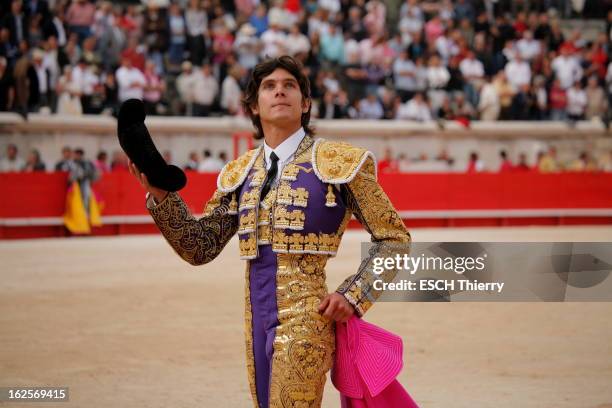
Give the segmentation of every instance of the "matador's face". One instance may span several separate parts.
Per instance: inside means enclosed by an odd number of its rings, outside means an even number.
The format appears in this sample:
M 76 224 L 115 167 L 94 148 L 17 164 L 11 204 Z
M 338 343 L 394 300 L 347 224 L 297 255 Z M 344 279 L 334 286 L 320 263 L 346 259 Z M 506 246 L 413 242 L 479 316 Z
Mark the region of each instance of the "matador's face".
M 257 104 L 252 109 L 254 114 L 259 115 L 262 124 L 266 122 L 281 125 L 286 125 L 294 123 L 300 124 L 302 114 L 307 112 L 309 107 L 310 102 L 304 99 L 297 81 L 295 77 L 287 71 L 281 68 L 278 68 L 269 75 L 263 78 L 258 90 Z

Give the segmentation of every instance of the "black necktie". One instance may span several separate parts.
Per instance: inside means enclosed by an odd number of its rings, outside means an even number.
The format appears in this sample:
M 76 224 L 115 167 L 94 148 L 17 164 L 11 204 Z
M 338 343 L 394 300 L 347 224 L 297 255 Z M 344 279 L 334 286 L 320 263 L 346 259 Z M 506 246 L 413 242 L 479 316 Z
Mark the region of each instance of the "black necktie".
M 266 180 L 264 185 L 261 191 L 260 199 L 264 199 L 276 177 L 278 170 L 277 163 L 279 159 L 277 155 L 273 151 L 270 156 L 271 161 L 271 165 L 267 172 Z

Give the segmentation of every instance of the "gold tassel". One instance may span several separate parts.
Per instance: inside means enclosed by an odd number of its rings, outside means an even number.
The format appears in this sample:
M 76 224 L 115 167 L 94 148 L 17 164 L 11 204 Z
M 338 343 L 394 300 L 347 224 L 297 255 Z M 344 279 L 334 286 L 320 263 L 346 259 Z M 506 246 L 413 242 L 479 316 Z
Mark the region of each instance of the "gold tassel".
M 336 197 L 335 196 L 332 185 L 330 184 L 328 184 L 328 191 L 326 195 L 326 207 L 335 207 L 337 204 L 335 200 Z
M 231 214 L 237 214 L 238 212 L 238 204 L 236 200 L 236 193 L 232 193 L 232 197 L 231 201 L 229 205 L 228 213 Z

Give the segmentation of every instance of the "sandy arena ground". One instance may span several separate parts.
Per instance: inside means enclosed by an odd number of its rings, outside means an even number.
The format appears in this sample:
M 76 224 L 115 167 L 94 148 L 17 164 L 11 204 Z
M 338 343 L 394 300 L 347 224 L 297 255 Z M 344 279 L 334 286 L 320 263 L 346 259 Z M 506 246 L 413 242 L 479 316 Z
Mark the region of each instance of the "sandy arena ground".
M 20 404 L 14 406 L 106 408 L 207 407 L 251 407 L 244 361 L 243 324 L 243 297 L 244 263 L 238 259 L 235 239 L 218 259 L 206 266 L 194 268 L 180 260 L 159 235 L 130 237 L 59 239 L 0 242 L 0 386 L 70 386 L 70 403 Z M 367 314 L 367 320 L 403 336 L 405 347 L 405 367 L 399 379 L 422 408 L 612 408 L 612 303 L 379 303 Z M 612 241 L 612 228 L 558 228 L 452 229 L 419 229 L 411 231 L 416 241 Z M 328 283 L 331 290 L 356 269 L 359 257 L 359 242 L 369 239 L 364 232 L 347 232 L 338 256 L 328 263 Z M 339 407 L 338 393 L 328 381 L 323 407 Z

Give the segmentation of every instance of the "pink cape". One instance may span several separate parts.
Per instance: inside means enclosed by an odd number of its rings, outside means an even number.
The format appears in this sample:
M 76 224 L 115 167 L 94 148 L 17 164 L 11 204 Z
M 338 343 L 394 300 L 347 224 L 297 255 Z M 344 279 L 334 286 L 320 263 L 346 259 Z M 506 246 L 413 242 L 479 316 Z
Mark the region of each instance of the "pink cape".
M 366 322 L 354 315 L 347 323 L 336 323 L 336 351 L 334 365 L 332 372 L 332 381 L 334 385 L 341 393 L 341 408 L 419 408 L 396 378 L 403 366 L 403 348 L 402 339 L 398 336 L 374 325 Z

